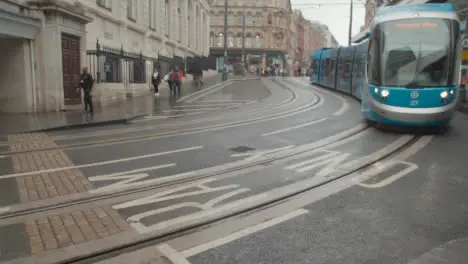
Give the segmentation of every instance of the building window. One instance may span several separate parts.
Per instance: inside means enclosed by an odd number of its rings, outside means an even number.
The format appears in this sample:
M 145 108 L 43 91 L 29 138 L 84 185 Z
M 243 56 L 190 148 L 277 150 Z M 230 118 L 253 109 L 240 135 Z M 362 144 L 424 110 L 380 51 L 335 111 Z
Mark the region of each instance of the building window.
M 131 20 L 136 21 L 136 0 L 127 0 L 127 18 Z
M 235 20 L 234 13 L 230 13 L 232 12 L 228 13 L 228 25 L 233 25 L 235 24 Z
M 156 22 L 157 12 L 156 14 L 157 9 L 157 5 L 155 0 L 148 0 L 149 2 L 149 25 L 150 29 L 155 30 L 156 28 Z
M 257 13 L 256 15 L 255 24 L 257 26 L 263 26 L 263 15 L 261 13 Z
M 246 24 L 247 26 L 251 26 L 253 23 L 253 18 L 251 13 L 249 11 L 246 15 Z
M 183 4 L 181 0 L 179 0 L 178 3 L 178 10 L 177 8 L 178 15 L 179 27 L 178 38 L 177 38 L 180 43 L 182 40 L 184 26 L 183 25 L 183 21 L 184 21 L 182 13 L 182 6 Z
M 97 0 L 96 2 L 98 6 L 105 8 L 110 10 L 111 8 L 111 0 Z
M 164 7 L 164 15 L 165 23 L 164 32 L 166 36 L 169 36 L 170 20 L 170 8 L 168 0 L 165 0 Z

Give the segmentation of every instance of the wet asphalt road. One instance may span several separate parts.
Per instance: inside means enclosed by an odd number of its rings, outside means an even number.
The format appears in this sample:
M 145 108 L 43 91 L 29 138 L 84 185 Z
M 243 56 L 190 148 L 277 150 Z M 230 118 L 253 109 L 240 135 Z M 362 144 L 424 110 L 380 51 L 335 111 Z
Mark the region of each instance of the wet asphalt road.
M 404 168 L 374 174 L 367 181 L 351 179 L 350 184 L 339 190 L 331 185 L 315 191 L 323 196 L 319 199 L 288 200 L 291 205 L 276 212 L 276 217 L 287 217 L 274 224 L 264 226 L 255 231 L 247 231 L 223 242 L 212 242 L 223 237 L 228 237 L 243 229 L 267 222 L 253 219 L 262 215 L 262 211 L 236 218 L 232 223 L 221 223 L 192 234 L 193 238 L 183 236 L 167 243 L 181 256 L 170 259 L 174 264 L 185 263 L 384 263 L 459 263 L 460 256 L 468 258 L 468 243 L 462 241 L 468 237 L 468 177 L 465 167 L 464 142 L 468 141 L 468 116 L 456 114 L 451 131 L 441 136 L 428 136 L 428 145 L 401 163 L 417 168 L 394 181 L 385 182 Z M 193 100 L 189 98 L 151 118 L 139 120 L 132 124 L 72 131 L 47 133 L 88 178 L 168 164 L 173 166 L 147 171 L 148 176 L 140 181 L 155 179 L 221 165 L 249 158 L 248 154 L 287 146 L 297 147 L 316 142 L 362 124 L 359 104 L 352 99 L 298 83 L 308 81 L 301 79 L 278 78 L 274 81 L 268 79 L 238 82 Z M 205 189 L 229 186 L 238 193 L 222 200 L 216 205 L 223 205 L 319 175 L 326 178 L 326 173 L 339 165 L 373 154 L 402 138 L 404 134 L 381 131 L 371 128 L 349 141 L 282 162 L 273 163 L 262 168 L 232 176 L 220 176 L 206 184 L 193 185 L 195 189 L 203 185 Z M 219 197 L 225 192 L 202 193 L 156 203 L 145 203 L 135 206 L 114 203 L 114 208 L 126 219 L 153 210 L 189 202 L 203 204 Z M 198 211 L 188 207 L 157 215 L 151 215 L 141 220 L 143 226 L 150 227 Z M 115 181 L 93 181 L 95 188 L 110 186 Z M 460 241 L 461 246 L 456 249 L 446 249 L 450 241 Z M 186 253 L 198 245 L 203 248 Z M 421 255 L 430 257 L 421 262 Z M 162 250 L 161 255 L 172 255 Z M 442 256 L 448 261 L 441 262 Z

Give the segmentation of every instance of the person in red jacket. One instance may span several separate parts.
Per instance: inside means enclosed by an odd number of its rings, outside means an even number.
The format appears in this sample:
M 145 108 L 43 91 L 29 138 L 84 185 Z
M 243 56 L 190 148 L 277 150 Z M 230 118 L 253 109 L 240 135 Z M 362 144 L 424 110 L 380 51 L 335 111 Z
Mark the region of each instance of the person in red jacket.
M 181 81 L 183 77 L 183 75 L 182 73 L 176 65 L 170 75 L 170 80 L 171 78 L 173 89 L 172 87 L 171 92 L 180 94 L 181 90 Z

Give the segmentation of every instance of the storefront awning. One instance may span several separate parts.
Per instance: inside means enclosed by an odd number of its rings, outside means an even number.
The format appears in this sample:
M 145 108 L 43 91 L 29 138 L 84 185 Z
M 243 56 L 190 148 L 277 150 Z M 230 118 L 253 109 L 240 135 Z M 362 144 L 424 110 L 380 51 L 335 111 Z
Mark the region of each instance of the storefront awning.
M 12 37 L 30 39 L 34 39 L 39 28 L 40 28 L 41 24 L 40 20 L 12 13 L 0 9 L 0 37 Z

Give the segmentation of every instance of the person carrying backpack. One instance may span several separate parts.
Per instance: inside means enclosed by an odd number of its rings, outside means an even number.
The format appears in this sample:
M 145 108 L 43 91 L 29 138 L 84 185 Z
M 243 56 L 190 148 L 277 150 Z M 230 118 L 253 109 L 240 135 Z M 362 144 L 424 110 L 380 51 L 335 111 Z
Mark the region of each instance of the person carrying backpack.
M 171 82 L 173 87 L 172 91 L 174 94 L 177 93 L 180 95 L 181 89 L 181 81 L 183 77 L 183 75 L 182 73 L 176 65 L 174 68 L 174 71 L 171 72 L 170 77 Z

